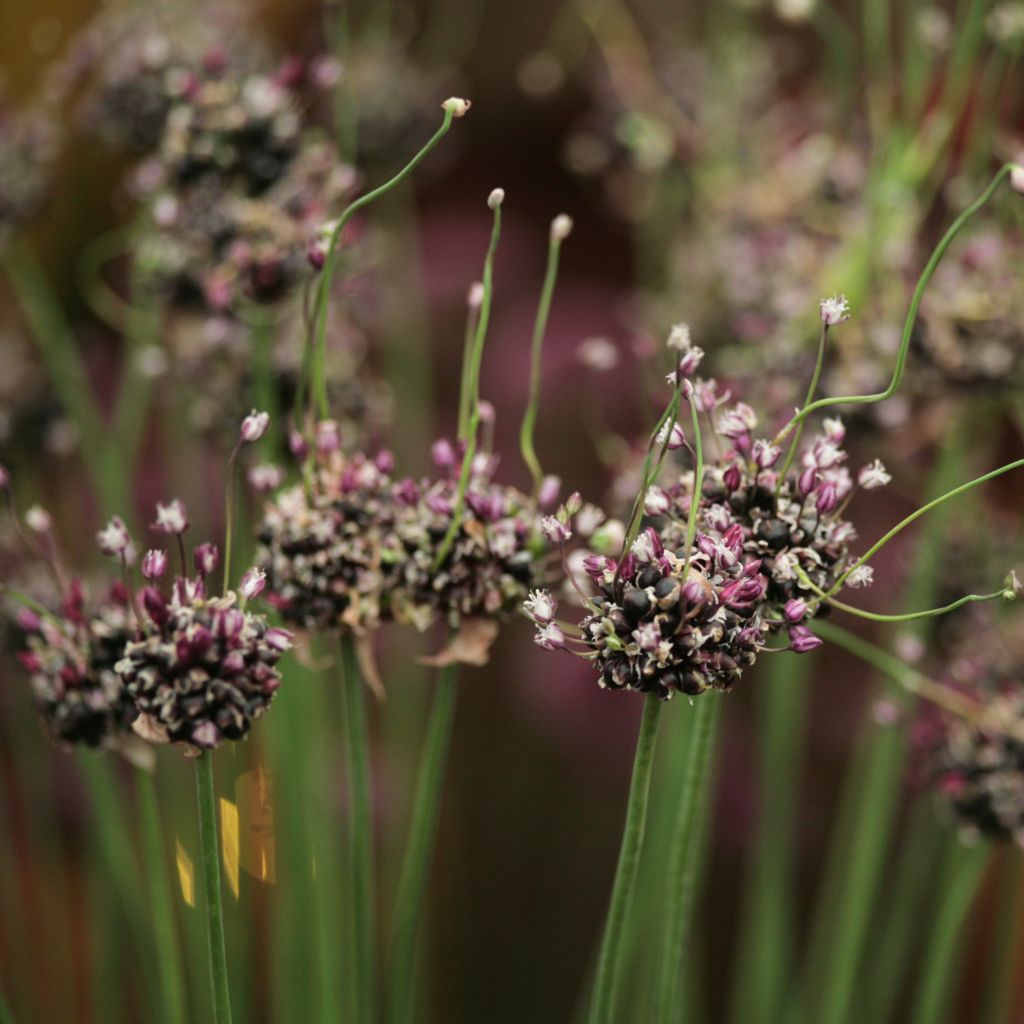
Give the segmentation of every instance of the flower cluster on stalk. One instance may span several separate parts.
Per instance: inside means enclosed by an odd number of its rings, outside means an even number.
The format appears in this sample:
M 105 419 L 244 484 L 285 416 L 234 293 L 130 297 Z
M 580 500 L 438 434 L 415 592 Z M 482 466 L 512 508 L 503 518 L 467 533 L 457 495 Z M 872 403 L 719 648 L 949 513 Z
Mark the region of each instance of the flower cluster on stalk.
M 496 459 L 481 453 L 470 465 L 464 492 L 460 484 L 464 449 L 442 440 L 432 450 L 440 472 L 438 478 L 394 478 L 391 454 L 383 451 L 375 458 L 341 453 L 335 424 L 320 423 L 317 442 L 301 483 L 282 488 L 267 502 L 260 531 L 260 563 L 267 570 L 270 595 L 286 620 L 308 630 L 340 626 L 361 635 L 390 620 L 425 630 L 440 622 L 457 631 L 483 621 L 492 622 L 511 615 L 542 576 L 544 547 L 537 502 L 516 490 L 493 482 Z

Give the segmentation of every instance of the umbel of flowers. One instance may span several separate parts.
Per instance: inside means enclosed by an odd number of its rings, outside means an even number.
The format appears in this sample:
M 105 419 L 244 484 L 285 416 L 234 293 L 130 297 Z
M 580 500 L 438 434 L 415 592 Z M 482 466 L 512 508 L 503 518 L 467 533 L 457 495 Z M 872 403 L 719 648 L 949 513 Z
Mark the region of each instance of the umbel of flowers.
M 122 745 L 138 713 L 115 668 L 135 630 L 128 592 L 123 583 L 115 582 L 97 604 L 90 608 L 79 579 L 71 582 L 56 615 L 24 607 L 18 611 L 17 622 L 26 644 L 18 658 L 28 672 L 33 700 L 52 738 L 63 744 L 113 748 Z

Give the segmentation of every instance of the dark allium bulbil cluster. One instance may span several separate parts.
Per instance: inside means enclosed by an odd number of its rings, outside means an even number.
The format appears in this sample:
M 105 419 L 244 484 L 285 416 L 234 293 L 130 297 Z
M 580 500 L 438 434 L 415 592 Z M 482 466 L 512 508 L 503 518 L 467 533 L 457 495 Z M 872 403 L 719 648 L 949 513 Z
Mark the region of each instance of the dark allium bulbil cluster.
M 286 487 L 267 503 L 260 535 L 263 548 L 259 559 L 268 574 L 271 596 L 287 620 L 309 630 L 339 625 L 361 635 L 385 621 L 395 621 L 424 630 L 441 621 L 456 630 L 473 620 L 495 620 L 514 612 L 539 577 L 544 543 L 539 534 L 536 503 L 516 490 L 493 483 L 494 457 L 479 454 L 474 461 L 462 503 L 458 497 L 463 451 L 443 440 L 432 447 L 435 461 L 444 474 L 438 479 L 393 479 L 391 453 L 383 452 L 372 460 L 362 454 L 342 455 L 336 425 L 328 421 L 319 424 L 314 454 L 302 484 Z
M 219 596 L 207 595 L 207 580 L 218 567 L 219 552 L 208 542 L 193 550 L 194 574 L 176 576 L 167 595 L 157 586 L 169 567 L 166 552 L 152 549 L 143 559 L 142 572 L 147 582 L 135 601 L 140 624 L 114 667 L 139 713 L 133 728 L 151 741 L 183 743 L 189 748 L 212 749 L 226 739 L 239 740 L 266 711 L 281 681 L 276 665 L 291 643 L 288 632 L 268 627 L 265 619 L 246 610 L 246 604 L 264 589 L 264 576 L 258 569 L 246 572 L 237 591 L 228 590 Z M 184 506 L 178 500 L 158 507 L 153 530 L 175 539 L 180 551 L 184 549 L 182 538 L 189 525 Z M 128 533 L 116 519 L 99 537 L 104 552 L 124 559 Z
M 959 823 L 966 831 L 995 839 L 1010 839 L 1024 846 L 1024 688 L 1018 682 L 989 688 L 974 717 L 943 715 L 940 727 L 923 730 L 931 741 L 930 759 L 932 776 L 939 791 L 948 803 Z
M 360 634 L 377 626 L 382 617 L 386 549 L 393 549 L 394 504 L 390 454 L 384 452 L 373 461 L 359 454 L 347 457 L 341 452 L 339 432 L 333 422 L 325 421 L 318 425 L 314 454 L 305 482 L 284 488 L 267 502 L 259 535 L 262 547 L 258 558 L 268 575 L 271 598 L 286 620 L 308 631 L 342 625 Z M 299 438 L 292 447 L 301 455 L 306 444 Z
M 52 737 L 63 744 L 115 748 L 129 731 L 138 712 L 114 668 L 135 631 L 128 593 L 122 583 L 112 585 L 101 601 L 90 607 L 79 581 L 73 580 L 56 615 L 44 615 L 25 607 L 18 612 L 17 622 L 26 643 L 18 658 L 29 673 L 33 700 Z
M 532 595 L 525 608 L 539 628 L 535 642 L 548 649 L 569 649 L 595 661 L 603 687 L 651 692 L 664 700 L 679 691 L 693 696 L 709 688 L 728 689 L 755 660 L 769 633 L 788 632 L 789 650 L 804 654 L 822 643 L 805 624 L 821 607 L 821 596 L 841 584 L 857 587 L 871 583 L 871 569 L 856 565 L 848 550 L 856 531 L 842 515 L 857 489 L 879 488 L 891 479 L 878 460 L 862 468 L 854 479 L 845 464 L 844 427 L 839 419 L 825 419 L 822 432 L 790 455 L 769 439 L 755 437 L 756 414 L 742 401 L 729 406 L 730 396 L 713 380 L 690 380 L 703 355 L 684 325 L 676 325 L 667 342 L 680 363 L 668 382 L 679 389 L 681 407 L 705 418 L 716 439 L 717 454 L 703 465 L 698 483 L 696 466 L 664 489 L 648 479 L 638 509 L 647 523 L 617 560 L 605 554 L 591 555 L 582 565 L 598 592 L 591 598 L 573 580 L 589 613 L 570 637 L 554 620 L 554 599 L 544 591 Z M 655 437 L 652 450 L 662 456 L 687 448 L 692 458 L 700 438 L 689 440 L 681 422 L 670 418 Z M 564 508 L 545 525 L 555 543 L 569 539 L 574 508 Z M 826 329 L 846 317 L 846 304 L 841 298 L 821 303 Z

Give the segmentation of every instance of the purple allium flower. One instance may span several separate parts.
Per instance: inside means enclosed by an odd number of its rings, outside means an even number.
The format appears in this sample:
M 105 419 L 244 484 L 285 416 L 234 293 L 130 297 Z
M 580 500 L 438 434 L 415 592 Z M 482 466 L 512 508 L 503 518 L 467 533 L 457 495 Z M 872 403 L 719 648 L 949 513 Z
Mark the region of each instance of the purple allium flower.
M 253 443 L 259 441 L 265 434 L 269 426 L 270 418 L 269 413 L 264 411 L 260 412 L 254 409 L 243 421 L 240 430 L 240 440 L 244 443 Z
M 828 327 L 834 326 L 849 319 L 849 305 L 844 295 L 836 295 L 820 301 L 820 314 L 822 322 Z
M 267 573 L 260 568 L 254 567 L 246 571 L 242 576 L 239 588 L 239 592 L 244 600 L 248 601 L 256 598 L 262 593 L 266 585 Z
M 823 641 L 804 626 L 798 625 L 794 625 L 789 628 L 790 648 L 797 653 L 806 653 L 820 646 Z
M 678 422 L 670 425 L 667 421 L 658 433 L 656 439 L 657 445 L 665 445 L 669 451 L 674 451 L 684 447 L 686 444 L 685 434 L 682 427 Z
M 562 482 L 560 477 L 553 475 L 547 475 L 542 479 L 538 494 L 538 504 L 541 509 L 546 509 L 552 507 L 557 502 L 561 487 Z
M 807 617 L 809 610 L 807 603 L 802 598 L 793 598 L 786 602 L 783 613 L 786 622 L 791 625 L 796 625 L 800 623 Z
M 142 561 L 141 570 L 143 577 L 150 582 L 157 582 L 165 573 L 168 566 L 168 556 L 166 551 L 159 549 L 152 549 L 147 552 Z
M 559 546 L 568 542 L 572 536 L 572 532 L 568 524 L 553 515 L 546 515 L 541 521 L 541 529 L 546 539 L 551 543 Z
M 156 532 L 168 535 L 180 535 L 186 532 L 189 526 L 188 514 L 184 504 L 180 499 L 173 499 L 169 504 L 158 503 L 156 507 L 156 520 L 151 524 L 151 528 Z
M 110 520 L 104 529 L 97 534 L 97 543 L 102 553 L 108 556 L 123 556 L 131 544 L 131 538 L 126 526 L 122 519 L 115 515 Z
M 546 590 L 536 590 L 531 592 L 524 604 L 524 608 L 532 620 L 539 625 L 544 625 L 552 621 L 557 611 L 557 602 L 550 592 Z
M 565 634 L 559 626 L 553 623 L 547 623 L 539 627 L 534 636 L 534 642 L 543 648 L 551 651 L 564 649 L 566 642 Z

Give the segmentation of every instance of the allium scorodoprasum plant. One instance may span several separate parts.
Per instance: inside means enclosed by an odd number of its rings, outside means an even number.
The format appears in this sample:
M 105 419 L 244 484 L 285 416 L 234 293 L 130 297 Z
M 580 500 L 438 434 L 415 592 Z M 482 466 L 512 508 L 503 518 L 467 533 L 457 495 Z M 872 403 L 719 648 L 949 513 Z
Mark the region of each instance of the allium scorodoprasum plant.
M 789 646 L 767 650 L 807 652 L 822 642 L 804 623 L 831 606 L 879 620 L 903 621 L 943 614 L 970 602 L 1017 598 L 1018 588 L 1011 576 L 995 593 L 965 596 L 942 608 L 887 615 L 861 612 L 835 597 L 842 587 L 871 583 L 870 558 L 907 526 L 938 505 L 1024 463 L 1020 459 L 943 494 L 911 514 L 857 558 L 848 552 L 855 530 L 842 517 L 856 488 L 842 452 L 843 424 L 833 418 L 804 450 L 799 447 L 807 417 L 825 407 L 882 402 L 898 391 L 922 295 L 949 243 L 1008 176 L 1016 186 L 1024 176 L 1020 167 L 1008 164 L 947 231 L 922 273 L 910 305 L 890 386 L 877 394 L 815 400 L 832 330 L 850 316 L 845 298 L 833 297 L 820 302 L 822 328 L 816 364 L 802 408 L 772 437 L 755 438 L 756 414 L 743 403 L 718 411 L 729 400 L 715 382 L 693 379 L 703 355 L 684 331 L 674 332 L 669 346 L 679 363 L 667 379 L 675 394 L 651 435 L 641 483 L 619 558 L 592 556 L 583 564 L 597 592 L 587 593 L 570 570 L 570 578 L 588 612 L 578 627 L 554 622 L 555 602 L 547 593 L 534 595 L 525 609 L 538 626 L 536 642 L 547 649 L 567 650 L 593 662 L 603 687 L 647 692 L 621 851 L 590 1004 L 591 1024 L 614 1021 L 627 914 L 635 890 L 644 829 L 660 702 L 678 691 L 696 695 L 710 688 L 728 689 L 763 648 L 767 633 L 787 631 Z M 666 922 L 656 1010 L 659 1021 L 669 1021 L 686 933 L 689 885 L 697 848 L 689 839 L 707 758 L 691 762 L 690 777 L 684 781 L 670 869 L 670 907 Z M 657 485 L 669 452 L 686 448 L 693 468 L 682 480 L 663 489 Z M 545 524 L 553 544 L 570 539 L 573 508 L 565 507 Z M 871 489 L 890 481 L 884 466 L 876 459 L 858 472 L 856 486 Z M 715 719 L 706 709 L 697 725 L 702 744 Z M 705 455 L 704 437 L 713 436 L 719 448 L 712 459 Z M 708 430 L 702 430 L 701 415 L 709 417 Z M 645 516 L 660 524 L 643 526 Z

